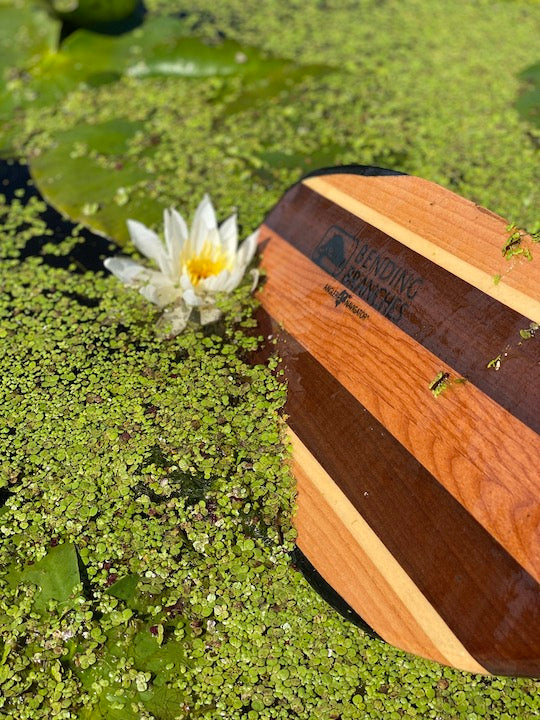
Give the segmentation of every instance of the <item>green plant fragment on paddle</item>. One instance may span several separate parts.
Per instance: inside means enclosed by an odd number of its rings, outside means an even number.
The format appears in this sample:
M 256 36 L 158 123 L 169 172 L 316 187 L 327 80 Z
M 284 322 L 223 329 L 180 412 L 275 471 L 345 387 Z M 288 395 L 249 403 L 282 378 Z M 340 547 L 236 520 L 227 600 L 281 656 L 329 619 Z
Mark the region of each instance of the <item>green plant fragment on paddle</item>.
M 529 340 L 535 336 L 536 332 L 540 328 L 539 323 L 531 322 L 528 328 L 522 329 L 519 331 L 521 338 L 525 340 Z
M 466 378 L 451 378 L 450 373 L 442 371 L 441 370 L 429 384 L 429 388 L 434 396 L 437 397 L 452 386 L 464 384 L 468 382 Z
M 520 256 L 529 261 L 533 258 L 531 250 L 527 247 L 523 247 L 522 243 L 524 239 L 529 239 L 535 243 L 539 242 L 540 236 L 540 231 L 529 233 L 513 224 L 509 224 L 506 229 L 510 234 L 503 246 L 502 251 L 503 256 L 508 260 L 514 257 Z
M 499 354 L 499 355 L 495 357 L 488 362 L 486 366 L 489 369 L 493 369 L 497 371 L 500 369 L 502 360 L 502 354 Z
M 435 377 L 429 384 L 429 388 L 433 395 L 437 397 L 443 393 L 447 389 L 449 382 L 450 376 L 448 372 L 440 371 Z

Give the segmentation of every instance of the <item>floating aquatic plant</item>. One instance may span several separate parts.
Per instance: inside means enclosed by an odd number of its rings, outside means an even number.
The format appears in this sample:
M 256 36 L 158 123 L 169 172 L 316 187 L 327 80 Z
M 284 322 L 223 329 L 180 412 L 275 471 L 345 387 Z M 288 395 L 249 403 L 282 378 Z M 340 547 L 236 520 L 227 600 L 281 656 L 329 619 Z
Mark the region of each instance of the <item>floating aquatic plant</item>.
M 183 331 L 194 309 L 198 309 L 201 324 L 205 325 L 218 319 L 221 313 L 216 306 L 216 294 L 229 293 L 239 285 L 255 252 L 257 231 L 253 233 L 238 247 L 238 235 L 236 215 L 232 215 L 218 227 L 214 209 L 209 196 L 205 195 L 197 208 L 190 232 L 182 216 L 174 209 L 164 210 L 164 228 L 165 246 L 155 233 L 140 222 L 128 219 L 128 228 L 135 247 L 158 266 L 159 270 L 152 270 L 127 257 L 120 256 L 107 259 L 104 264 L 114 274 L 127 285 L 137 288 L 142 295 L 160 308 L 166 308 L 159 323 L 173 336 Z M 256 285 L 257 274 L 253 271 Z

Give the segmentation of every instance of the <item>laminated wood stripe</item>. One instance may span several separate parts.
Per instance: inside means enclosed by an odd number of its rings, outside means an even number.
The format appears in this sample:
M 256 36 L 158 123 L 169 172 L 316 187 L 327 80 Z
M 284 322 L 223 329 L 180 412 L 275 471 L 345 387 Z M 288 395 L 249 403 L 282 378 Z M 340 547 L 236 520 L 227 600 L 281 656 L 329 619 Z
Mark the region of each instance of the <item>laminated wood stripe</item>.
M 471 381 L 484 392 L 536 432 L 540 432 L 540 366 L 538 362 L 539 338 L 523 339 L 519 332 L 529 327 L 530 320 L 514 311 L 321 196 L 301 183 L 292 188 L 268 216 L 265 223 L 284 239 L 373 307 L 442 360 Z M 488 367 L 490 360 L 504 354 L 499 370 Z M 339 264 L 340 251 L 344 256 Z
M 404 446 L 535 579 L 540 576 L 537 537 L 540 511 L 538 500 L 540 489 L 538 436 L 470 383 L 453 388 L 437 399 L 433 397 L 428 385 L 441 369 L 456 377 L 456 372 L 361 300 L 354 298 L 362 316 L 342 306 L 338 308 L 324 289 L 329 276 L 264 225 L 260 237 L 271 238 L 264 251 L 263 265 L 268 270 L 268 279 L 262 296 L 265 308 Z M 332 337 L 340 338 L 338 344 L 333 346 Z
M 540 322 L 540 277 L 535 263 L 515 259 L 510 263 L 504 260 L 501 251 L 508 237 L 503 219 L 433 183 L 412 176 L 364 177 L 356 175 L 337 174 L 306 178 L 303 183 L 321 195 L 378 228 L 413 250 L 535 322 Z M 502 280 L 496 285 L 493 279 L 496 274 L 502 274 Z M 493 239 L 500 238 L 500 245 Z
M 299 547 L 340 595 L 354 608 L 361 607 L 363 618 L 387 641 L 416 654 L 475 673 L 488 672 L 470 654 L 419 590 L 387 549 L 345 496 L 294 433 L 290 431 L 294 460 L 293 469 L 298 482 L 298 511 L 296 520 Z
M 464 646 L 485 668 L 494 673 L 540 675 L 540 587 L 523 569 L 398 441 L 316 360 L 292 337 L 281 329 L 262 309 L 257 315 L 258 327 L 268 336 L 278 337 L 277 349 L 288 384 L 287 416 L 289 426 L 324 471 L 380 540 L 418 589 Z M 327 580 L 379 634 L 400 647 L 437 659 L 430 651 L 423 633 L 415 640 L 415 633 L 420 632 L 390 594 L 386 604 L 380 599 L 373 605 L 370 593 L 381 593 L 379 578 L 364 586 L 365 560 L 354 552 L 338 517 L 329 515 L 324 507 L 313 508 L 319 491 L 308 488 L 309 474 L 306 470 L 301 478 L 296 464 L 295 471 L 300 489 L 297 524 L 301 549 Z M 325 540 L 318 537 L 324 527 Z

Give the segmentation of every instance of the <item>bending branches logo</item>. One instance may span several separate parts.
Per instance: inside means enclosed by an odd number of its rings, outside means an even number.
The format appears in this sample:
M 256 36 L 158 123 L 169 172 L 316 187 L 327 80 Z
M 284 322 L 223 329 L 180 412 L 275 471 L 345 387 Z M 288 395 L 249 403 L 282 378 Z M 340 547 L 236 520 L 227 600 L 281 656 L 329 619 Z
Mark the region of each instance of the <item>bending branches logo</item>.
M 425 280 L 395 255 L 385 242 L 389 237 L 365 224 L 359 236 L 355 237 L 337 225 L 331 225 L 311 255 L 313 261 L 346 287 L 350 292 L 344 291 L 339 294 L 339 299 L 327 290 L 336 300 L 336 306 L 343 303 L 353 305 L 349 298 L 355 294 L 397 325 L 413 304 L 416 296 Z M 370 242 L 362 241 L 367 237 Z
M 331 275 L 335 276 L 346 267 L 356 249 L 359 241 L 336 224 L 329 228 L 318 246 L 313 253 L 312 260 Z

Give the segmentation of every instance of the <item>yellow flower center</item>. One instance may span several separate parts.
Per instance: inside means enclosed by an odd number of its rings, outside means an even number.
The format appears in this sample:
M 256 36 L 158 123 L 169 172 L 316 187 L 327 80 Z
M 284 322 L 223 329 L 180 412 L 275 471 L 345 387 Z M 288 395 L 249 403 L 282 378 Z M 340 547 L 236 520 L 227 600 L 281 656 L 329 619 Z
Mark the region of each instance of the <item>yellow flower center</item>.
M 231 263 L 228 255 L 223 252 L 221 248 L 206 244 L 201 250 L 199 255 L 188 258 L 185 262 L 185 268 L 189 274 L 192 285 L 197 286 L 202 280 L 220 273 L 224 270 L 230 267 Z

